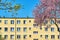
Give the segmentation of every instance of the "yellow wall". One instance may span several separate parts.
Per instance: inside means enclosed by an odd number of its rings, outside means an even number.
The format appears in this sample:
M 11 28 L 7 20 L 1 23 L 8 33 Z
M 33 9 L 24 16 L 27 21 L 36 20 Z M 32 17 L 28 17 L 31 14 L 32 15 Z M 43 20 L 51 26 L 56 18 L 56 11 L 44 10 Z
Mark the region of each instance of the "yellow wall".
M 58 39 L 59 32 L 57 30 L 56 26 L 53 24 L 49 29 L 48 27 L 48 31 L 45 31 L 45 27 L 47 26 L 43 26 L 41 31 L 40 27 L 35 27 L 33 26 L 34 22 L 34 19 L 32 18 L 0 18 L 0 20 L 2 20 L 1 24 L 0 22 L 0 26 L 2 29 L 0 31 L 0 36 L 1 34 L 3 38 L 5 36 L 3 35 L 8 35 L 8 38 L 5 40 L 11 40 L 10 37 L 11 34 L 15 35 L 14 36 L 14 39 L 12 40 L 17 40 L 19 39 L 15 38 L 15 36 L 19 34 L 20 36 L 21 34 L 21 38 L 18 40 L 30 40 L 36 39 L 41 40 L 46 40 L 45 37 L 45 35 L 48 35 L 48 40 L 60 40 L 60 39 Z M 7 27 L 8 29 L 8 31 L 6 32 L 4 32 L 4 27 Z M 17 27 L 20 27 L 21 28 L 20 32 L 17 32 Z M 25 33 L 23 30 L 24 27 L 27 27 L 27 31 Z M 10 29 L 12 27 L 14 27 L 14 32 L 11 32 Z M 8 24 L 4 24 L 4 20 L 8 20 Z M 14 24 L 10 24 L 10 21 L 13 20 L 15 21 Z M 55 39 L 51 39 L 51 35 L 55 35 Z M 20 24 L 16 24 L 17 19 L 18 20 L 20 20 Z M 23 20 L 26 20 L 28 22 L 25 24 L 23 24 Z M 51 27 L 54 27 L 54 32 L 51 32 Z M 38 31 L 38 34 L 33 34 L 33 31 Z M 27 35 L 27 38 L 25 39 L 23 37 L 23 35 Z M 29 21 L 29 20 L 31 20 L 30 24 Z M 31 28 L 31 30 L 28 29 Z M 31 37 L 28 36 L 31 35 Z M 42 37 L 39 36 L 42 35 Z

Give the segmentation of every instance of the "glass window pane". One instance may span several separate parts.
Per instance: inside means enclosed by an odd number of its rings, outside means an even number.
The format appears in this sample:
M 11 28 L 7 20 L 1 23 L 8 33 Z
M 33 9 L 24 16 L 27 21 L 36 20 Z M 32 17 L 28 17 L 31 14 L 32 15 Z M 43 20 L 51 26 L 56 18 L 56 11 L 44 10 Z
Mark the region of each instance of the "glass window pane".
M 2 29 L 0 26 L 0 31 Z
M 27 30 L 26 26 L 25 28 L 24 26 L 23 31 L 26 32 Z
M 58 35 L 58 39 L 60 39 L 60 35 Z
M 20 24 L 20 20 L 17 20 L 17 24 Z
M 54 28 L 51 28 L 51 32 L 54 32 Z
M 20 32 L 20 27 L 17 27 L 17 31 Z
M 45 28 L 45 31 L 48 31 L 48 28 Z
M 52 21 L 49 23 L 54 24 L 54 20 L 50 20 Z
M 11 24 L 14 24 L 14 20 L 11 20 Z
M 38 34 L 38 31 L 33 31 L 33 34 Z
M 54 39 L 55 37 L 55 35 L 51 35 L 51 39 Z
M 9 30 L 8 29 L 6 26 L 4 29 L 5 32 Z
M 4 35 L 4 39 L 7 39 L 8 37 L 8 35 Z
M 34 28 L 36 25 L 37 24 L 33 24 Z
M 6 20 L 5 19 L 4 24 L 8 24 L 8 20 Z
M 31 35 L 28 36 L 31 37 Z
M 20 35 L 17 35 L 17 39 L 20 39 Z
M 23 24 L 26 24 L 26 20 L 25 21 L 24 19 Z
M 31 22 L 31 20 L 28 21 Z
M 24 35 L 23 38 L 26 39 L 27 37 L 27 35 Z
M 31 30 L 31 27 L 29 27 L 29 30 Z
M 14 31 L 14 27 L 11 27 L 11 31 L 13 32 Z
M 45 39 L 48 39 L 48 35 L 45 35 Z
M 14 35 L 10 35 L 10 38 L 13 39 L 14 39 Z
M 42 37 L 42 35 L 39 36 Z

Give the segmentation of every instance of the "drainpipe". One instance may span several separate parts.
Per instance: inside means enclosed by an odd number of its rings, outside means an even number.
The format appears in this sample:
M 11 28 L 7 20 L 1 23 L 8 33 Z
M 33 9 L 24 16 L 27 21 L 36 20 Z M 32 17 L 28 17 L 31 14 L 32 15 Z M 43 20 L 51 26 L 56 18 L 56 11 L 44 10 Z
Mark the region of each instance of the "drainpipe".
M 16 17 L 15 19 L 15 40 L 16 40 Z

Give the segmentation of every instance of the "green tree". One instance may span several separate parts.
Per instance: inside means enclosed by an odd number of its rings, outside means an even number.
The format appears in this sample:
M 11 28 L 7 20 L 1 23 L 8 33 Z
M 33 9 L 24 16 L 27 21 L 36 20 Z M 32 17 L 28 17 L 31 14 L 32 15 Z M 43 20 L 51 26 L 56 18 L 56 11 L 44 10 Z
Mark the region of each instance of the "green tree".
M 4 40 L 4 39 L 0 34 L 0 40 Z
M 0 10 L 4 10 L 12 13 L 13 16 L 13 13 L 17 13 L 17 11 L 21 8 L 21 4 L 16 3 L 15 4 L 16 0 L 7 0 L 3 1 L 5 0 L 0 0 Z M 13 2 L 13 3 L 12 4 L 12 2 Z

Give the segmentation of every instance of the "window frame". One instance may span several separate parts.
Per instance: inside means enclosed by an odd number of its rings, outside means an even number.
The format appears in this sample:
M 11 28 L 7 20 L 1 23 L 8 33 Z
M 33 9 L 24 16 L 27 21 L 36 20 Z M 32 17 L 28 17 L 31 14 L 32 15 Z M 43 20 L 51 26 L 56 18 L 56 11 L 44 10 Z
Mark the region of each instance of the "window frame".
M 8 37 L 8 35 L 4 35 L 4 39 L 7 39 Z
M 11 35 L 10 35 L 10 39 L 15 39 L 14 38 L 13 36 L 15 35 Z M 13 37 L 13 38 L 12 38 L 12 37 Z
M 23 32 L 26 32 L 27 31 L 27 27 L 24 27 L 23 30 Z
M 8 27 L 5 27 L 4 30 L 6 33 L 8 31 Z
M 28 22 L 25 20 L 23 20 L 23 24 L 26 24 Z
M 14 20 L 9 21 L 12 23 L 10 24 L 14 24 Z
M 27 37 L 27 35 L 23 35 L 23 38 L 26 39 Z
M 20 24 L 20 20 L 17 20 L 17 24 Z
M 21 35 L 17 35 L 17 39 L 20 39 L 21 37 Z
M 54 32 L 54 27 L 51 27 L 51 32 Z
M 8 24 L 8 20 L 4 20 L 4 24 Z
M 51 35 L 51 39 L 55 39 L 55 35 Z
M 48 39 L 48 35 L 45 35 L 45 39 Z
M 21 28 L 19 27 L 17 27 L 17 32 L 20 32 Z
M 38 34 L 38 31 L 33 31 L 33 34 Z
M 10 30 L 11 32 L 15 32 L 14 31 L 14 27 L 11 27 Z M 13 30 L 13 31 L 12 31 L 12 30 Z

